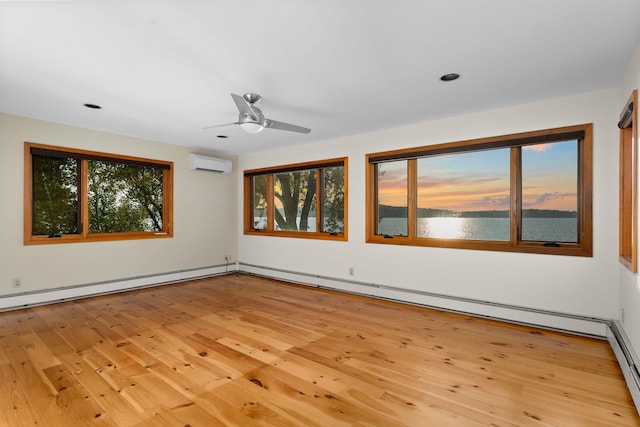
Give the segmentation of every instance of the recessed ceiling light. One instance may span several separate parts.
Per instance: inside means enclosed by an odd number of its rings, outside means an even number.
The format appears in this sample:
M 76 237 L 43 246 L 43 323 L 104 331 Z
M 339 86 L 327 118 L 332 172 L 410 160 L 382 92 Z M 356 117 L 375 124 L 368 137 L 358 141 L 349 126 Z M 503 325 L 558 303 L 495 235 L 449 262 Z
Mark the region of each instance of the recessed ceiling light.
M 455 80 L 459 78 L 460 76 L 459 74 L 455 73 L 448 73 L 450 74 L 446 74 L 440 77 L 440 81 L 441 80 L 446 82 Z
M 95 104 L 85 103 L 84 106 L 91 109 L 101 109 L 102 107 L 100 106 Z
M 217 139 L 218 138 L 224 139 L 229 137 L 226 135 L 217 135 Z

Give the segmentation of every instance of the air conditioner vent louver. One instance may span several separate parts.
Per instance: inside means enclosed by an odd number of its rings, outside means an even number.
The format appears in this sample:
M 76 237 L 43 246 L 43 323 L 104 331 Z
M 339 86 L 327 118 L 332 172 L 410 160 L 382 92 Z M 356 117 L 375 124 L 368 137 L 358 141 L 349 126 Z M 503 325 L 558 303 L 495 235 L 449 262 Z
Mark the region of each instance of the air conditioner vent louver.
M 220 173 L 230 174 L 232 170 L 232 163 L 230 160 L 212 157 L 193 153 L 189 153 L 189 168 L 192 170 L 202 170 L 211 171 L 215 172 Z

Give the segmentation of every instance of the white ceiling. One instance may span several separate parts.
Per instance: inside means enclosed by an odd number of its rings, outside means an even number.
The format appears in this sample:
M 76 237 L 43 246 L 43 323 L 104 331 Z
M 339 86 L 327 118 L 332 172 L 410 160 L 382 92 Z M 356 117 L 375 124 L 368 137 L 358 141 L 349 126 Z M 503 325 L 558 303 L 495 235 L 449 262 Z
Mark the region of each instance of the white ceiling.
M 232 154 L 241 154 L 372 131 L 482 110 L 617 86 L 640 37 L 640 0 L 272 0 L 78 1 L 0 1 L 0 111 L 19 115 Z M 205 126 L 236 121 L 238 113 L 229 93 L 258 92 L 264 98 L 260 105 L 266 117 L 311 128 L 308 135 L 268 129 L 257 135 L 246 134 L 236 126 L 202 130 Z M 443 83 L 438 77 L 451 72 L 462 74 L 458 81 Z M 85 109 L 84 103 L 100 104 L 102 110 Z

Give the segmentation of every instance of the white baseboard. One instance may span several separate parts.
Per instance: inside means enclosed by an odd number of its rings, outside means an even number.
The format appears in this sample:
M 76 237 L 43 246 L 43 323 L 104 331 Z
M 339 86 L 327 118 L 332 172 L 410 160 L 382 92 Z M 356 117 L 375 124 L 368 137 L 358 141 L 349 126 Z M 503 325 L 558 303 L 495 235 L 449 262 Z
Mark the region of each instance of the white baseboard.
M 607 338 L 607 330 L 610 320 L 538 309 L 433 293 L 397 287 L 341 279 L 243 263 L 239 263 L 239 271 L 299 284 L 331 289 L 434 308 L 435 309 L 451 311 L 520 324 L 528 325 L 576 334 L 598 337 L 603 339 Z
M 0 311 L 118 292 L 160 285 L 239 271 L 294 283 L 330 289 L 446 310 L 534 326 L 604 338 L 608 337 L 608 325 L 610 320 L 563 313 L 440 294 L 330 277 L 237 262 L 229 265 L 219 265 L 129 278 L 0 296 Z
M 414 290 L 329 277 L 237 262 L 232 264 L 211 266 L 107 281 L 0 296 L 0 311 L 8 310 L 136 289 L 155 286 L 238 271 L 295 283 L 392 300 L 396 301 L 469 314 L 574 333 L 589 335 L 604 338 L 608 337 L 608 319 L 602 319 L 516 306 Z
M 619 322 L 615 321 L 610 324 L 607 337 L 612 348 L 615 354 L 637 409 L 640 415 L 640 361 L 638 355 L 633 349 L 629 340 Z
M 156 286 L 204 277 L 219 275 L 232 271 L 237 271 L 237 263 L 213 266 L 136 277 L 58 288 L 0 296 L 0 311 L 4 311 L 82 298 Z

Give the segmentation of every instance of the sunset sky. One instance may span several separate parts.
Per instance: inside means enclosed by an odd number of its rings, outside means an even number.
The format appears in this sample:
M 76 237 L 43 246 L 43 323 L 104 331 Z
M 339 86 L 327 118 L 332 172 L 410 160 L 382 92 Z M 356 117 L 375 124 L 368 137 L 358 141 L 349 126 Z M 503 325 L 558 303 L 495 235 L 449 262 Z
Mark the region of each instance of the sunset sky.
M 418 159 L 418 207 L 445 209 L 457 211 L 482 210 L 509 210 L 509 169 L 510 159 L 509 148 L 474 152 L 436 156 Z M 567 141 L 558 143 L 534 145 L 523 148 L 522 155 L 523 181 L 523 209 L 538 209 L 577 210 L 577 141 Z M 394 206 L 407 206 L 406 173 L 407 160 L 383 163 L 379 167 L 384 173 L 379 178 L 379 203 Z

